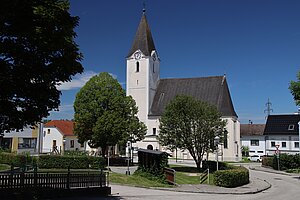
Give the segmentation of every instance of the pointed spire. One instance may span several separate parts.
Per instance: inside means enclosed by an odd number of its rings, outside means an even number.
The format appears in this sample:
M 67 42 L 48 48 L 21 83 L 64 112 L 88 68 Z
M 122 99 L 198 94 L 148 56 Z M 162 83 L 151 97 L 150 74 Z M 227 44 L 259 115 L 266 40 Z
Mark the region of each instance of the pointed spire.
M 143 11 L 142 18 L 141 18 L 135 37 L 132 46 L 129 52 L 127 57 L 130 57 L 133 53 L 139 49 L 144 55 L 149 56 L 150 56 L 152 51 L 155 50 L 155 47 L 151 32 L 146 17 L 145 11 L 145 7 L 144 6 Z

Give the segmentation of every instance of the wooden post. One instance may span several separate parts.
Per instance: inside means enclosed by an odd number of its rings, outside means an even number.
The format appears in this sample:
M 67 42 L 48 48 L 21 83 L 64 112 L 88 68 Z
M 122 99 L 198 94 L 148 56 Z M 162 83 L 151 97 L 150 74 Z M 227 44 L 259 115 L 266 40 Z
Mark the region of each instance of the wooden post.
M 67 189 L 70 189 L 70 166 L 68 167 L 67 180 L 67 186 L 66 184 Z
M 34 188 L 37 189 L 37 181 L 38 183 L 37 178 L 38 180 L 37 172 L 37 168 L 34 168 Z

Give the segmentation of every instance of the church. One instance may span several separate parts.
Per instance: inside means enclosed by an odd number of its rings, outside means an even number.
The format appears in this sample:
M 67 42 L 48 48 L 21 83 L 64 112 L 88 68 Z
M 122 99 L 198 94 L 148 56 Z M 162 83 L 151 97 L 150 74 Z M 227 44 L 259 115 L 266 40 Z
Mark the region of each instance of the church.
M 240 131 L 240 124 L 232 102 L 226 78 L 226 76 L 219 76 L 192 78 L 180 78 L 164 79 L 160 77 L 160 57 L 156 49 L 149 25 L 146 18 L 145 10 L 144 10 L 130 50 L 126 58 L 127 62 L 126 71 L 126 94 L 131 95 L 136 102 L 139 110 L 138 115 L 140 121 L 144 122 L 147 127 L 147 133 L 144 140 L 131 145 L 136 148 L 140 148 L 167 151 L 164 147 L 160 145 L 157 139 L 159 132 L 159 120 L 167 104 L 177 95 L 189 95 L 199 100 L 204 101 L 216 106 L 222 115 L 222 119 L 227 121 L 226 131 L 228 131 L 224 143 L 219 145 L 219 160 L 228 161 L 237 161 L 241 160 Z M 179 150 L 175 152 L 168 152 L 174 157 L 184 159 L 192 159 L 188 152 Z M 214 155 L 211 155 L 210 159 L 215 159 Z

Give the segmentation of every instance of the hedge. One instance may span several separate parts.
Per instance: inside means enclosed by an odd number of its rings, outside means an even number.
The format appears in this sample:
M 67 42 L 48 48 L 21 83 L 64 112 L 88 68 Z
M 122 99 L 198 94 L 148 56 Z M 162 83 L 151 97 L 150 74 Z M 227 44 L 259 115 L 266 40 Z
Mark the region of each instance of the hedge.
M 69 167 L 73 169 L 89 169 L 87 168 L 96 169 L 102 169 L 106 166 L 105 161 L 105 159 L 101 157 L 85 156 L 71 156 L 49 155 L 41 155 L 38 157 L 34 157 L 27 154 L 22 154 L 6 153 L 2 152 L 1 154 L 0 152 L 0 164 L 4 164 L 11 165 L 15 167 L 23 167 L 27 165 L 32 165 L 37 164 L 39 168 L 49 169 L 54 168 L 66 169 Z
M 273 157 L 268 157 L 264 156 L 263 158 L 262 156 L 262 166 L 273 167 Z
M 208 168 L 209 168 L 210 172 L 213 172 L 217 170 L 217 162 L 215 161 L 203 161 L 202 165 L 202 169 L 205 170 Z M 221 170 L 227 170 L 232 168 L 232 166 L 227 164 L 228 163 L 222 162 L 218 162 L 218 169 Z
M 235 167 L 235 168 L 227 170 L 221 170 L 214 172 L 213 177 L 214 175 L 214 184 L 218 186 L 231 188 L 241 186 L 249 183 L 249 170 L 243 167 Z
M 279 160 L 280 170 L 296 169 L 300 168 L 300 159 L 299 154 L 292 155 L 288 154 L 280 154 L 279 156 Z M 276 155 L 274 155 L 273 160 L 273 166 L 271 166 L 275 169 L 278 169 L 278 162 L 277 164 L 278 159 L 277 159 Z
M 101 157 L 85 156 L 70 156 L 50 155 L 40 155 L 38 161 L 38 166 L 39 168 L 50 169 L 54 168 L 61 169 L 66 169 L 70 167 L 72 169 L 89 169 L 87 168 L 96 169 L 103 169 L 105 166 L 105 161 L 106 160 Z
M 4 164 L 11 165 L 17 167 L 21 167 L 27 165 L 31 165 L 36 162 L 36 158 L 31 156 L 27 154 L 18 154 L 2 152 L 0 154 L 0 164 Z

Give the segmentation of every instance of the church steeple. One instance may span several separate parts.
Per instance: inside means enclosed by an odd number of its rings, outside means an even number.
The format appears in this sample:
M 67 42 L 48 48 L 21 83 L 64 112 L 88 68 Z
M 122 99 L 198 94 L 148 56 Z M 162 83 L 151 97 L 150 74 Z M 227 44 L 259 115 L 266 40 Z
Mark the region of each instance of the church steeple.
M 154 42 L 152 36 L 149 25 L 148 24 L 145 13 L 145 9 L 143 9 L 143 13 L 133 42 L 132 46 L 129 52 L 127 57 L 129 57 L 135 52 L 138 50 L 139 50 L 146 56 L 151 56 L 151 52 L 156 49 L 155 48 Z

